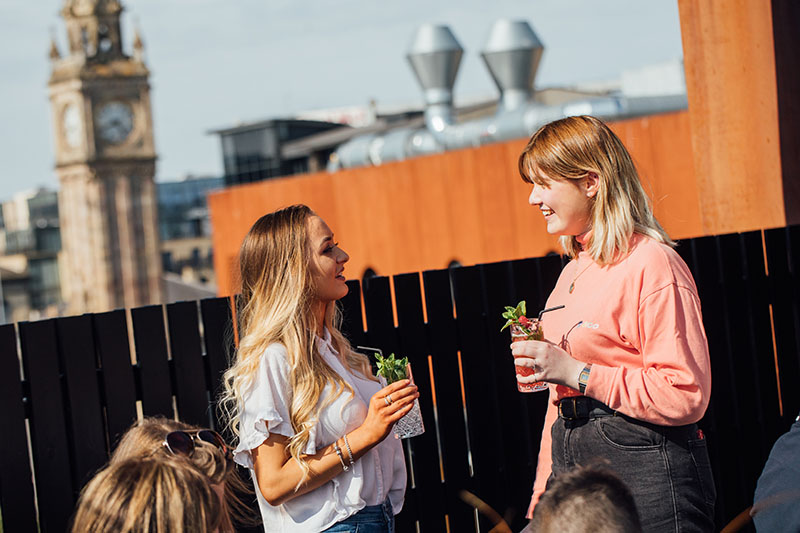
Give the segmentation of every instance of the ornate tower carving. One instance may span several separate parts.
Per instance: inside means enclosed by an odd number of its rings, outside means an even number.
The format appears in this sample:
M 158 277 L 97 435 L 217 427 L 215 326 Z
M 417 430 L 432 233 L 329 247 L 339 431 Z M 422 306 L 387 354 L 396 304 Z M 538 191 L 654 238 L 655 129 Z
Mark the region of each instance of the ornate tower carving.
M 62 56 L 53 42 L 50 53 L 52 69 L 49 88 L 55 136 L 56 169 L 61 185 L 59 205 L 64 256 L 62 279 L 64 297 L 70 313 L 101 311 L 161 302 L 162 290 L 154 178 L 156 157 L 155 153 L 147 68 L 143 61 L 141 40 L 137 38 L 137 50 L 132 58 L 123 51 L 120 18 L 123 8 L 118 0 L 65 0 L 61 14 L 66 24 L 68 49 Z

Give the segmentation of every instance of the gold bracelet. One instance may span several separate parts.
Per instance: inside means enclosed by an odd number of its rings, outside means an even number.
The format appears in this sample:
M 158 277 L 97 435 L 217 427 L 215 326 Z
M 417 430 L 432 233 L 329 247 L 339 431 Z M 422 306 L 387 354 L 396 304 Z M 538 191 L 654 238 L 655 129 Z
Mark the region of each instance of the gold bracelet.
M 345 463 L 342 451 L 337 442 L 334 442 L 333 445 L 334 445 L 334 449 L 341 463 L 344 472 L 349 470 L 349 466 Z

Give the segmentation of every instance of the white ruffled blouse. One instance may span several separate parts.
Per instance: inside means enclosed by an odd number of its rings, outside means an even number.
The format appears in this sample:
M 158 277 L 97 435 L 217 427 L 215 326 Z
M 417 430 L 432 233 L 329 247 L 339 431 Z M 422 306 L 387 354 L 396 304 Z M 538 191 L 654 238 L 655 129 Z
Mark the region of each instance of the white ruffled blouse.
M 243 410 L 241 414 L 239 442 L 234 454 L 235 461 L 250 470 L 266 532 L 319 532 L 352 515 L 367 505 L 379 505 L 388 497 L 395 515 L 402 509 L 407 478 L 401 442 L 395 438 L 393 433 L 355 462 L 354 466 L 316 489 L 277 506 L 270 505 L 261 494 L 256 481 L 251 452 L 274 433 L 289 437 L 293 436 L 288 409 L 289 367 L 285 346 L 275 343 L 265 350 L 252 386 L 243 395 Z M 345 392 L 323 410 L 311 432 L 304 454 L 313 454 L 359 426 L 366 417 L 369 399 L 381 388 L 379 383 L 362 378 L 345 367 L 330 342 L 330 335 L 326 328 L 324 339 L 316 338 L 319 352 L 327 364 L 352 386 L 355 392 L 355 398 Z M 323 394 L 331 394 L 332 386 L 328 385 Z

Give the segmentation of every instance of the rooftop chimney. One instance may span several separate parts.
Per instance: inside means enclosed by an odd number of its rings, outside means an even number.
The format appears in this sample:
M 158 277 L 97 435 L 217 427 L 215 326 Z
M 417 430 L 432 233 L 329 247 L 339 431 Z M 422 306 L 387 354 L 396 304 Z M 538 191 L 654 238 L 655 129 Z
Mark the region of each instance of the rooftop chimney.
M 425 116 L 428 127 L 435 133 L 443 131 L 445 126 L 453 122 L 453 100 L 452 91 L 462 55 L 463 49 L 447 26 L 426 24 L 418 28 L 409 50 L 407 58 L 424 92 L 426 107 Z
M 502 19 L 495 22 L 490 32 L 487 42 L 481 55 L 501 94 L 500 107 L 504 110 L 515 109 L 525 104 L 531 97 L 536 73 L 544 48 L 542 44 L 527 22 Z

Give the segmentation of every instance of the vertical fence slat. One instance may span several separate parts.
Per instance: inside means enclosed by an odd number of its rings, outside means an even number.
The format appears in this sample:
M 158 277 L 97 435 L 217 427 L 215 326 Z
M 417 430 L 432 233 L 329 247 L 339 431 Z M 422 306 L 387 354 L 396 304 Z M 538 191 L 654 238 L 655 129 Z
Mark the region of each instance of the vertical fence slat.
M 508 520 L 512 531 L 519 531 L 527 524 L 524 516 L 530 500 L 538 457 L 539 437 L 539 425 L 532 429 L 527 399 L 531 396 L 547 397 L 547 393 L 520 393 L 517 389 L 513 360 L 509 346 L 510 336 L 508 329 L 500 331 L 505 321 L 501 316 L 505 306 L 513 306 L 523 299 L 535 303 L 539 299 L 531 292 L 520 294 L 515 291 L 512 262 L 486 264 L 483 269 L 489 344 L 489 352 L 487 356 L 494 367 L 496 387 L 496 407 L 500 430 L 495 454 L 502 459 L 506 483 L 508 487 L 506 499 L 497 511 Z M 533 278 L 535 274 L 534 262 L 528 262 L 528 277 Z M 532 303 L 529 314 L 533 315 L 536 304 Z
M 2 529 L 9 532 L 35 530 L 36 520 L 36 513 L 25 425 L 25 413 L 15 330 L 13 325 L 1 325 L 0 330 L 0 415 L 0 491 L 0 513 L 2 517 Z
M 423 317 L 421 288 L 419 273 L 398 275 L 394 277 L 395 296 L 402 355 L 408 357 L 414 372 L 414 378 L 420 394 L 419 403 L 425 427 L 425 433 L 408 441 L 410 447 L 416 485 L 415 494 L 421 533 L 435 533 L 445 530 L 443 486 L 441 480 L 433 405 L 432 389 L 429 376 L 428 353 L 425 324 Z
M 759 473 L 774 442 L 782 432 L 777 389 L 777 379 L 772 342 L 772 331 L 770 319 L 770 303 L 769 288 L 764 261 L 764 248 L 760 231 L 741 234 L 742 252 L 745 269 L 741 290 L 747 295 L 744 312 L 744 322 L 749 325 L 750 338 L 749 343 L 750 357 L 754 365 L 754 394 L 757 404 L 755 415 L 758 426 L 764 428 L 759 434 L 762 441 L 762 460 L 759 465 Z
M 206 354 L 209 369 L 210 387 L 212 394 L 212 401 L 216 402 L 222 392 L 222 384 L 223 374 L 227 370 L 229 355 L 233 355 L 233 332 L 232 328 L 230 298 L 214 298 L 200 301 Z M 220 420 L 218 410 L 214 409 L 212 418 L 216 430 L 221 431 L 224 426 L 224 421 Z
M 691 265 L 703 308 L 704 323 L 709 346 L 713 384 L 710 405 L 701 426 L 707 434 L 713 472 L 718 491 L 715 512 L 715 523 L 724 524 L 726 515 L 734 509 L 736 514 L 747 506 L 746 484 L 738 469 L 724 468 L 723 465 L 735 464 L 739 455 L 738 449 L 724 444 L 739 441 L 741 428 L 737 397 L 737 384 L 733 373 L 735 365 L 732 359 L 729 330 L 731 324 L 726 306 L 727 299 L 723 290 L 720 259 L 716 237 L 705 237 L 691 240 L 691 250 L 680 250 L 685 254 L 690 255 Z
M 174 370 L 176 388 L 175 392 L 179 418 L 186 423 L 204 427 L 210 424 L 210 414 L 209 395 L 207 390 L 205 362 L 202 353 L 197 306 L 197 302 L 179 302 L 167 306 L 169 338 Z
M 800 409 L 800 389 L 797 385 L 800 374 L 800 312 L 797 305 L 800 294 L 796 277 L 800 269 L 799 257 L 800 253 L 800 238 L 797 227 L 792 228 L 779 228 L 765 231 L 765 236 L 772 292 L 774 326 L 783 410 L 782 430 L 786 431 Z
M 452 275 L 458 321 L 459 342 L 461 349 L 462 362 L 474 480 L 473 489 L 480 498 L 496 510 L 508 503 L 507 487 L 504 479 L 505 461 L 497 461 L 498 437 L 502 435 L 502 429 L 499 423 L 496 382 L 492 357 L 488 347 L 486 318 L 483 308 L 483 296 L 484 288 L 481 277 L 481 267 L 453 268 Z M 480 517 L 481 530 L 492 528 L 483 513 Z
M 791 292 L 793 308 L 794 325 L 796 335 L 800 335 L 800 280 L 798 276 L 800 272 L 800 225 L 783 228 L 787 235 L 788 247 L 790 262 Z M 785 385 L 789 393 L 785 398 L 784 405 L 785 411 L 784 416 L 787 424 L 791 424 L 800 412 L 800 387 L 795 386 L 800 380 L 800 347 L 792 353 L 786 352 L 783 364 L 787 375 L 783 376 L 786 380 Z
M 389 277 L 375 277 L 367 280 L 362 286 L 367 327 L 366 341 L 369 346 L 382 349 L 385 356 L 400 351 L 394 324 Z M 372 353 L 369 357 L 372 361 Z
M 342 321 L 341 330 L 353 346 L 363 346 L 368 344 L 365 335 L 363 323 L 363 318 L 361 306 L 361 287 L 358 280 L 351 280 L 346 282 L 349 290 L 347 295 L 338 301 L 342 314 Z
M 106 461 L 108 457 L 106 430 L 103 422 L 101 396 L 99 388 L 95 347 L 93 337 L 91 316 L 84 315 L 57 319 L 56 326 L 64 369 L 68 399 L 68 421 L 74 454 L 73 474 L 75 487 L 79 490 Z
M 445 475 L 446 505 L 445 510 L 448 516 L 451 532 L 469 532 L 475 529 L 473 509 L 458 498 L 458 491 L 462 489 L 472 489 L 470 477 L 458 358 L 458 340 L 455 321 L 453 317 L 453 302 L 450 287 L 450 272 L 444 270 L 428 271 L 423 273 L 424 290 L 427 313 L 430 344 L 436 387 L 443 466 Z
M 155 305 L 131 310 L 137 363 L 140 370 L 142 407 L 144 415 L 149 416 L 161 415 L 169 418 L 173 417 L 172 388 L 162 307 Z
M 742 488 L 741 499 L 727 498 L 737 506 L 730 510 L 744 510 L 751 502 L 756 482 L 772 443 L 767 441 L 765 431 L 747 431 L 751 424 L 756 423 L 763 428 L 764 411 L 777 409 L 777 403 L 768 402 L 773 398 L 769 395 L 760 395 L 758 359 L 772 360 L 772 344 L 770 335 L 763 331 L 758 337 L 754 328 L 759 318 L 768 318 L 768 306 L 758 306 L 749 296 L 748 265 L 744 262 L 745 248 L 748 242 L 752 243 L 747 234 L 734 234 L 717 237 L 716 242 L 720 256 L 719 265 L 724 299 L 725 317 L 708 317 L 714 320 L 724 320 L 726 324 L 725 333 L 728 341 L 730 364 L 734 382 L 732 391 L 734 396 L 727 399 L 727 410 L 735 406 L 737 412 L 740 435 L 736 452 L 751 459 L 737 469 Z M 761 250 L 760 235 L 756 246 Z
M 135 381 L 131 358 L 126 315 L 124 309 L 93 315 L 94 336 L 99 359 L 102 369 L 102 381 L 106 404 L 106 421 L 110 447 L 112 452 L 121 436 L 136 419 L 136 403 L 137 399 Z
M 19 328 L 24 368 L 30 390 L 31 412 L 31 428 L 34 458 L 34 465 L 40 524 L 43 532 L 60 532 L 66 530 L 74 503 L 74 498 L 67 431 L 64 415 L 64 397 L 61 384 L 55 320 L 48 320 L 40 322 L 20 323 Z
M 375 277 L 366 280 L 362 287 L 367 325 L 366 342 L 368 346 L 382 349 L 384 356 L 393 353 L 399 355 L 399 345 L 394 325 L 390 287 L 390 281 L 388 277 Z M 397 517 L 397 531 L 413 531 L 417 516 L 416 499 L 413 490 L 409 490 L 407 496 L 403 510 Z M 374 363 L 373 354 L 368 354 L 370 359 Z M 405 445 L 403 453 L 408 453 Z

